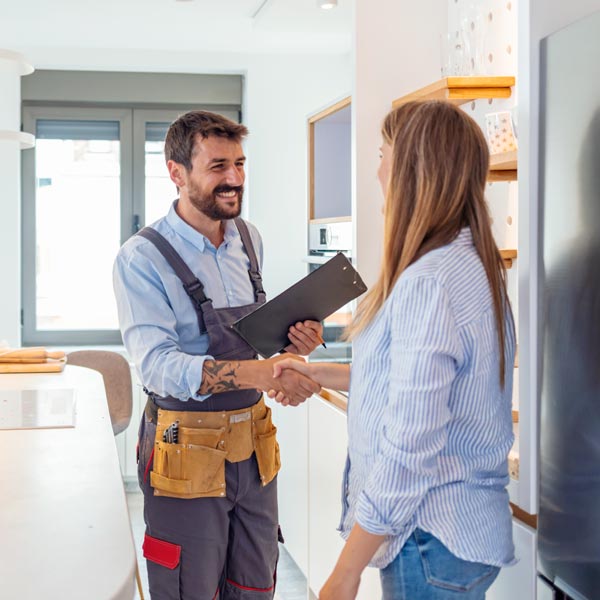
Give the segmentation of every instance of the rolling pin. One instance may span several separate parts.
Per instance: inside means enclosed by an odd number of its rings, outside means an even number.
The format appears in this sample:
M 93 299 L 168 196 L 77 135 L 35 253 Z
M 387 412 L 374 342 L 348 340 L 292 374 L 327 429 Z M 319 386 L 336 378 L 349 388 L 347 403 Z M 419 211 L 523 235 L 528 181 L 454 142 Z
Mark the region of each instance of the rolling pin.
M 7 363 L 33 363 L 46 362 L 47 359 L 61 359 L 65 358 L 65 351 L 48 351 L 43 347 L 30 347 L 32 348 L 8 349 L 0 350 L 0 362 Z

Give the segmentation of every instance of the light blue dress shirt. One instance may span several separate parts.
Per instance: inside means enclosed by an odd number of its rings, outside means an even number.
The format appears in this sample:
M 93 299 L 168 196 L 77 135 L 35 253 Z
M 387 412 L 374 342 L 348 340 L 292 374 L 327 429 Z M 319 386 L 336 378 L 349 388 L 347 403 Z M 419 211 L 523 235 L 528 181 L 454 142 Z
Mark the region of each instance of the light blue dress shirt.
M 505 351 L 507 370 L 504 390 L 499 382 L 499 353 L 492 299 L 483 265 L 473 244 L 470 229 L 464 229 L 451 244 L 428 253 L 404 271 L 373 322 L 355 339 L 348 408 L 349 452 L 343 491 L 343 512 L 340 530 L 345 538 L 356 521 L 369 533 L 387 536 L 370 564 L 382 569 L 395 558 L 415 527 L 435 535 L 452 553 L 465 560 L 503 566 L 514 562 L 511 515 L 506 487 L 509 481 L 507 455 L 513 443 L 511 404 L 515 347 L 514 323 L 507 309 Z
M 202 379 L 202 370 L 209 346 L 208 333 L 200 333 L 196 312 L 179 279 L 153 244 L 142 236 L 132 236 L 120 249 L 114 265 L 113 280 L 118 309 L 119 321 L 125 347 L 135 364 L 140 381 L 150 390 L 162 396 L 170 395 L 184 401 L 190 398 L 201 401 L 209 396 L 197 395 Z M 234 221 L 225 221 L 224 240 L 218 249 L 206 238 L 177 216 L 175 200 L 167 216 L 150 225 L 165 237 L 204 286 L 206 296 L 211 299 L 215 308 L 239 306 L 254 303 L 254 292 L 248 273 L 250 264 Z M 262 240 L 256 228 L 248 222 L 249 231 L 261 268 L 263 257 Z

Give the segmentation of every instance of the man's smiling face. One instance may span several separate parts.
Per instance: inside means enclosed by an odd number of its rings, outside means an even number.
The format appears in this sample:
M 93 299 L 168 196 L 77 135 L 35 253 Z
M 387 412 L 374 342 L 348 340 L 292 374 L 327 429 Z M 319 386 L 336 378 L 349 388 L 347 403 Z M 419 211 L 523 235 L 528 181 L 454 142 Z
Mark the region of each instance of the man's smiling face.
M 241 213 L 245 176 L 244 166 L 246 160 L 241 144 L 224 137 L 211 136 L 207 138 L 197 135 L 192 156 L 192 169 L 184 172 L 185 185 L 188 197 L 192 205 L 208 217 L 214 220 L 233 219 Z

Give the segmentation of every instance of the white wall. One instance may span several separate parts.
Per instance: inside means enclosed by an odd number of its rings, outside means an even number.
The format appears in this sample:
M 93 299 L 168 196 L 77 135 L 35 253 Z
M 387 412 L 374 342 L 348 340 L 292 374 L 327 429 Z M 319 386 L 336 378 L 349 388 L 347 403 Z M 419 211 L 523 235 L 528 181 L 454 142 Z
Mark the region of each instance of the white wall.
M 269 296 L 280 292 L 307 273 L 306 264 L 300 261 L 307 251 L 308 186 L 308 134 L 307 121 L 310 114 L 344 96 L 348 96 L 351 86 L 350 60 L 348 56 L 313 57 L 269 56 L 251 58 L 247 72 L 244 119 L 250 130 L 250 135 L 247 143 L 249 184 L 249 218 L 261 231 L 265 246 L 264 274 L 266 290 Z
M 0 202 L 0 344 L 5 343 L 12 347 L 18 347 L 20 343 L 20 311 L 21 299 L 20 276 L 20 175 L 21 153 L 20 144 L 15 140 L 0 139 L 0 183 L 1 187 Z M 0 99 L 0 130 L 9 135 L 20 131 L 20 96 L 21 74 L 25 72 L 24 57 L 19 57 L 0 49 L 0 88 L 2 92 Z
M 353 48 L 353 162 L 354 166 L 353 203 L 356 267 L 367 285 L 373 285 L 379 271 L 383 229 L 383 217 L 381 211 L 383 198 L 376 175 L 379 163 L 378 150 L 381 144 L 381 122 L 389 110 L 394 99 L 440 78 L 440 35 L 447 30 L 447 0 L 398 0 L 386 2 L 375 10 L 370 2 L 357 2 Z
M 5 342 L 12 347 L 18 347 L 20 343 L 20 301 L 21 297 L 20 280 L 20 177 L 16 174 L 20 173 L 20 154 L 15 150 L 16 142 L 10 141 L 0 141 L 0 164 L 2 168 L 0 179 L 2 186 L 2 193 L 0 197 L 0 343 Z

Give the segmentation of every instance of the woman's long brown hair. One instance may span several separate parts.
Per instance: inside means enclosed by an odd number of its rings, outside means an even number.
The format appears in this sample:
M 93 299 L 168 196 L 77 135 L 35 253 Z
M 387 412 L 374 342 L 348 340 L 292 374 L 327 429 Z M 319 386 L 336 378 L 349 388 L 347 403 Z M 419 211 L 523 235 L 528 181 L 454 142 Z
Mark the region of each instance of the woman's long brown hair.
M 354 319 L 345 332 L 346 339 L 352 339 L 371 322 L 387 298 L 401 274 L 406 268 L 428 252 L 451 243 L 465 226 L 471 229 L 474 244 L 483 264 L 492 295 L 500 354 L 500 382 L 504 385 L 506 369 L 504 309 L 508 301 L 504 263 L 493 238 L 489 213 L 485 202 L 484 193 L 489 164 L 489 153 L 485 139 L 477 123 L 460 109 L 445 101 L 416 101 L 404 104 L 389 113 L 383 122 L 382 133 L 384 141 L 392 147 L 392 161 L 385 203 L 384 245 L 381 271 L 378 280 L 360 304 Z

